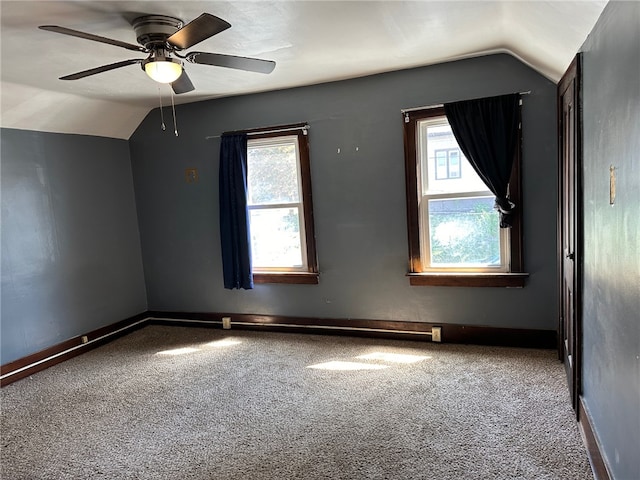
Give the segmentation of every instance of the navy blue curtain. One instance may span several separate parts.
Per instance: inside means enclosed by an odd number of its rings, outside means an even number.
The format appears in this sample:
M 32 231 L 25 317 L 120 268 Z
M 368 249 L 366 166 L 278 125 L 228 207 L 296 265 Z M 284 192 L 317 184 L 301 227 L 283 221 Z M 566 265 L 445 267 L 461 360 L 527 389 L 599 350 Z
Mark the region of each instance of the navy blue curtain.
M 247 289 L 253 289 L 248 210 L 247 205 L 247 135 L 242 133 L 225 135 L 221 137 L 219 176 L 220 233 L 221 237 L 224 287 L 228 289 L 240 288 Z
M 513 164 L 519 129 L 519 93 L 501 96 L 450 103 L 444 105 L 446 115 L 456 139 L 462 151 L 480 177 L 496 197 L 495 208 L 500 212 L 500 228 L 509 228 L 512 224 L 515 205 L 508 197 L 508 186 Z

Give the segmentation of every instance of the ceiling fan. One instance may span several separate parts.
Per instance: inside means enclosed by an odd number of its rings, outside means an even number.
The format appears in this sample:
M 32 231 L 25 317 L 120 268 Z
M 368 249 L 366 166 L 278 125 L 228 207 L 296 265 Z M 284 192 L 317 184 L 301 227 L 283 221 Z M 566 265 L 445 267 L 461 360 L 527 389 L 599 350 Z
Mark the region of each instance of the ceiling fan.
M 215 53 L 193 51 L 183 55 L 181 51 L 189 48 L 231 27 L 228 22 L 208 13 L 204 13 L 184 26 L 183 21 L 177 18 L 163 15 L 145 15 L 136 18 L 131 22 L 136 34 L 138 45 L 54 25 L 43 25 L 38 28 L 45 30 L 116 46 L 149 55 L 144 59 L 130 59 L 102 66 L 60 77 L 61 80 L 75 80 L 134 64 L 139 64 L 149 77 L 158 82 L 171 84 L 173 91 L 177 94 L 193 91 L 194 87 L 183 67 L 183 60 L 190 63 L 223 67 L 268 74 L 276 67 L 274 61 Z

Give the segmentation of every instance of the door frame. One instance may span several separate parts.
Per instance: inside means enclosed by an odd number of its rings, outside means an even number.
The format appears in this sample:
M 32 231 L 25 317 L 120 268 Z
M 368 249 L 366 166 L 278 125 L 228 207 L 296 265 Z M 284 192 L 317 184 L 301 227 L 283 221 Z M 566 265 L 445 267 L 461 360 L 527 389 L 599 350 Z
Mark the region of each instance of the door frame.
M 582 136 L 583 129 L 582 116 L 582 53 L 578 53 L 558 84 L 557 93 L 558 145 L 558 212 L 557 235 L 558 297 L 558 356 L 561 361 L 567 363 L 567 353 L 564 339 L 565 321 L 573 321 L 573 337 L 572 341 L 573 353 L 571 366 L 565 365 L 572 404 L 577 417 L 579 413 L 578 403 L 582 390 L 582 358 L 583 342 L 582 319 L 583 223 L 583 190 L 582 173 L 583 169 Z M 566 213 L 564 209 L 565 172 L 564 163 L 565 140 L 563 99 L 566 89 L 573 85 L 574 138 L 568 140 L 573 142 L 573 181 L 574 185 L 573 208 L 574 249 L 573 270 L 573 319 L 564 319 L 564 262 L 565 258 L 564 245 L 564 224 Z

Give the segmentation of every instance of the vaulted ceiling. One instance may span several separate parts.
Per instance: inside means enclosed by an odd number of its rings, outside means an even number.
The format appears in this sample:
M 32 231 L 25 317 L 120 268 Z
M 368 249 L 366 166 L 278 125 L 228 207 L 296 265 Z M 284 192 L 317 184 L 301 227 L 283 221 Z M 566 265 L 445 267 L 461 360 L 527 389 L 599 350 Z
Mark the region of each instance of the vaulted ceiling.
M 272 60 L 278 65 L 269 75 L 203 65 L 184 65 L 196 89 L 174 97 L 178 103 L 307 85 L 432 64 L 498 52 L 510 53 L 553 81 L 558 80 L 586 38 L 607 2 L 600 0 L 556 1 L 301 1 L 65 1 L 4 1 L 0 1 L 1 31 L 1 121 L 3 127 L 128 138 L 147 113 L 159 104 L 158 85 L 147 77 L 137 64 L 73 81 L 58 80 L 60 76 L 144 55 L 114 46 L 41 30 L 38 25 L 56 25 L 136 44 L 136 36 L 129 21 L 138 14 L 159 14 L 177 17 L 187 23 L 205 11 L 228 21 L 232 27 L 200 43 L 192 49 Z M 163 84 L 161 91 L 165 105 L 169 102 L 170 88 Z

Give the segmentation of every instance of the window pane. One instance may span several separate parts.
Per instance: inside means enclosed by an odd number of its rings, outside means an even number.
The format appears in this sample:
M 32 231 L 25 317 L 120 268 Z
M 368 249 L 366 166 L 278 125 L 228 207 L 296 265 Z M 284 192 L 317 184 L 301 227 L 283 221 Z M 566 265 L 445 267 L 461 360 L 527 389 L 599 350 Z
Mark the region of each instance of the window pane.
M 500 266 L 500 235 L 498 213 L 493 209 L 494 202 L 493 197 L 465 198 L 437 200 L 429 200 L 429 233 L 431 261 L 431 266 Z
M 289 208 L 257 209 L 250 209 L 250 221 L 253 267 L 258 268 L 288 267 L 293 268 L 303 266 L 299 211 L 297 207 Z
M 299 199 L 296 142 L 294 140 L 277 144 L 248 146 L 248 164 L 247 168 L 248 184 L 248 202 L 254 205 L 258 204 L 297 203 Z
M 422 194 L 429 194 L 453 193 L 488 190 L 486 186 L 462 154 L 449 125 L 445 118 L 434 120 L 427 120 L 420 122 L 421 142 L 421 169 L 427 172 L 427 181 L 422 186 Z M 441 170 L 438 161 L 442 152 L 445 156 L 449 152 L 448 163 L 448 170 Z M 460 174 L 464 168 L 465 176 Z
M 440 150 L 435 152 L 436 164 L 436 179 L 445 179 L 448 177 L 447 166 L 447 154 L 446 150 Z
M 453 150 L 449 152 L 449 178 L 460 178 L 460 150 Z

